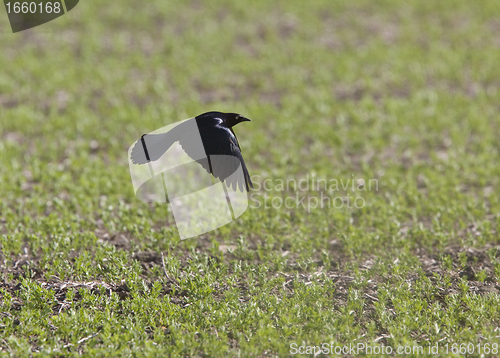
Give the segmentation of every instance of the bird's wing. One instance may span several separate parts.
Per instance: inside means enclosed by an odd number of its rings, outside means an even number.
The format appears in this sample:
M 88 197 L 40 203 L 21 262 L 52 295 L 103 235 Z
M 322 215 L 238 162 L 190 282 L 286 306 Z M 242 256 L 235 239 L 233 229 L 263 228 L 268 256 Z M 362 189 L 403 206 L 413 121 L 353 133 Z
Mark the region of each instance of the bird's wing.
M 249 190 L 249 187 L 253 187 L 252 183 L 237 140 L 228 128 L 218 127 L 205 128 L 202 134 L 202 138 L 203 144 L 207 157 L 201 160 L 194 158 L 200 164 L 210 173 L 221 180 L 225 182 L 228 187 L 232 187 L 235 191 L 238 187 L 240 191 Z M 184 147 L 184 140 L 180 140 L 180 144 Z M 242 171 L 237 171 L 241 164 Z
M 171 146 L 175 141 L 169 134 L 169 132 L 165 133 L 159 134 L 148 134 L 144 135 L 137 141 L 132 150 L 130 158 L 133 164 L 144 164 L 150 161 L 154 161 L 159 159 Z
M 197 129 L 196 122 L 194 119 L 190 119 L 181 123 L 168 131 L 169 132 L 158 134 L 145 134 L 137 141 L 132 150 L 130 158 L 133 164 L 145 164 L 151 161 L 156 161 L 177 141 L 185 137 L 192 137 L 193 135 L 198 135 L 198 140 L 190 140 L 189 143 L 200 143 L 199 135 Z M 204 155 L 201 145 L 192 144 L 188 146 L 191 152 L 191 156 L 196 156 L 195 150 L 198 150 L 198 156 L 200 157 Z
M 236 142 L 238 149 L 239 158 L 241 161 L 244 177 L 246 188 L 248 192 L 249 190 L 249 186 L 253 188 L 253 184 L 250 178 L 250 176 L 241 152 L 241 148 L 238 141 L 235 133 L 231 127 L 230 130 L 234 137 L 234 141 Z
M 236 142 L 241 153 L 241 146 L 240 148 L 239 143 L 238 141 L 235 133 L 232 128 L 229 128 L 229 129 L 236 140 Z

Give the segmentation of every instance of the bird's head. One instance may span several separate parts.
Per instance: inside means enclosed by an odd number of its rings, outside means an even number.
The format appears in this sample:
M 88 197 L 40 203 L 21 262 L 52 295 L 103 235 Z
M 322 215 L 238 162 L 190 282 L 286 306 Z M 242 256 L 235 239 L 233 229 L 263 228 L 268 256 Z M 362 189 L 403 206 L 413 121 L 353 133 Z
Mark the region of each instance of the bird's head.
M 214 111 L 210 111 L 212 112 L 207 112 L 200 115 L 196 117 L 197 122 L 198 126 L 202 126 L 203 127 L 223 124 L 225 127 L 231 128 L 237 124 L 245 121 L 249 121 L 251 120 L 236 113 L 226 113 Z
M 226 126 L 230 128 L 238 124 L 239 123 L 246 121 L 250 121 L 251 120 L 247 118 L 240 115 L 241 114 L 233 113 L 226 113 L 225 116 L 225 122 Z

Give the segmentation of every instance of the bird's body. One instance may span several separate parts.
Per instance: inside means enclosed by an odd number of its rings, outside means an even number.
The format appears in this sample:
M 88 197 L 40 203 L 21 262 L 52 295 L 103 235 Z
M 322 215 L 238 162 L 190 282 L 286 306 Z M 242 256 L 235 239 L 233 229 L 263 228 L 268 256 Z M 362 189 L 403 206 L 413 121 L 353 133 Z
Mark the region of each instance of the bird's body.
M 232 127 L 241 122 L 250 120 L 236 113 L 207 112 L 187 121 L 183 122 L 165 133 L 144 135 L 135 145 L 131 153 L 131 159 L 134 164 L 143 164 L 157 160 L 177 141 L 187 154 L 205 168 L 208 172 L 235 189 L 245 190 L 249 191 L 249 187 L 254 187 L 242 156 L 239 144 Z M 241 164 L 242 176 L 237 171 Z M 203 149 L 199 144 L 199 138 L 201 138 Z

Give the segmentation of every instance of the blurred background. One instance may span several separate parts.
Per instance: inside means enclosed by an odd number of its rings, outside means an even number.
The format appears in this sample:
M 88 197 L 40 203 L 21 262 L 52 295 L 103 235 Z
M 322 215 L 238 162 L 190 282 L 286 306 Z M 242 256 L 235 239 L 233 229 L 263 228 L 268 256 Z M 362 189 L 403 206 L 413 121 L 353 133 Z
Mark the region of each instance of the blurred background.
M 201 256 L 218 258 L 226 271 L 234 260 L 262 268 L 262 277 L 276 277 L 281 270 L 293 276 L 318 270 L 356 277 L 365 266 L 361 287 L 370 279 L 382 285 L 399 281 L 402 286 L 410 272 L 447 277 L 459 293 L 459 274 L 469 265 L 473 273 L 464 275 L 475 282 L 497 282 L 500 268 L 492 250 L 498 245 L 499 205 L 500 1 L 481 1 L 273 1 L 114 1 L 81 1 L 70 13 L 36 28 L 12 34 L 5 11 L 0 11 L 0 225 L 4 294 L 30 271 L 41 282 L 56 277 L 62 280 L 101 280 L 118 283 L 126 279 L 132 293 L 140 277 L 151 283 L 163 276 L 158 254 L 166 251 L 167 269 L 175 276 L 189 271 Z M 253 181 L 314 177 L 327 179 L 378 180 L 378 189 L 361 193 L 367 205 L 360 209 L 317 209 L 309 212 L 300 208 L 250 209 L 237 221 L 198 239 L 180 241 L 169 208 L 160 204 L 144 204 L 135 198 L 128 170 L 127 149 L 141 134 L 211 110 L 240 113 L 253 121 L 234 128 Z M 383 322 L 363 313 L 340 328 L 333 323 L 344 314 L 336 308 L 356 301 L 347 282 L 342 288 L 313 282 L 318 297 L 298 303 L 311 308 L 324 297 L 319 292 L 338 292 L 340 296 L 324 302 L 316 317 L 302 317 L 288 327 L 264 334 L 251 324 L 237 328 L 228 318 L 226 323 L 194 324 L 188 336 L 218 328 L 224 346 L 264 355 L 268 352 L 288 352 L 285 342 L 314 336 L 319 340 L 334 336 L 341 342 L 359 337 L 372 338 L 391 332 L 394 342 L 412 338 L 433 340 L 459 333 L 449 327 L 433 336 L 432 327 L 443 323 L 435 317 L 406 331 L 396 317 Z M 5 323 L 9 334 L 33 350 L 27 323 L 22 332 L 11 323 Z M 77 335 L 59 333 L 63 343 L 46 338 L 45 344 L 53 347 L 83 338 L 93 330 Z M 190 349 L 177 351 L 187 355 L 207 349 L 185 343 Z M 270 198 L 296 194 L 271 189 Z M 493 332 L 495 319 L 491 316 L 481 322 Z M 140 348 L 153 336 L 145 335 L 136 342 Z M 185 319 L 171 316 L 169 321 L 183 326 Z M 192 307 L 189 314 L 198 319 L 204 314 Z M 168 325 L 152 319 L 152 330 Z M 393 266 L 399 262 L 401 270 L 394 279 Z M 114 321 L 103 316 L 98 326 Z M 24 314 L 41 309 L 22 307 Z M 151 252 L 151 261 L 137 254 Z M 242 282 L 259 279 L 241 275 Z M 203 281 L 198 270 L 192 274 Z M 237 301 L 235 308 L 247 305 Z

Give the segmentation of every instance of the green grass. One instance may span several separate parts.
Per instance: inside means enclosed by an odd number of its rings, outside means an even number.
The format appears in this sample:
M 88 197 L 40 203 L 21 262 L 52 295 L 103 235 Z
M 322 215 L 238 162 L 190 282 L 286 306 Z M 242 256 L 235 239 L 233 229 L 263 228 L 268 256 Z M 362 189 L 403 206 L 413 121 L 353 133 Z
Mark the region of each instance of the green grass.
M 500 2 L 490 1 L 326 1 L 300 2 L 280 1 L 142 2 L 83 1 L 67 15 L 35 29 L 12 35 L 4 12 L 0 16 L 0 356 L 142 356 L 263 357 L 292 355 L 292 345 L 303 346 L 365 344 L 379 347 L 424 346 L 424 353 L 406 356 L 430 356 L 429 346 L 439 345 L 439 356 L 453 356 L 452 344 L 474 344 L 473 356 L 497 356 L 483 347 L 500 343 L 500 140 Z M 140 135 L 209 110 L 239 112 L 253 120 L 235 127 L 247 165 L 260 189 L 251 192 L 251 207 L 235 222 L 197 238 L 180 241 L 169 205 L 141 203 L 134 195 L 127 162 L 127 149 Z M 363 191 L 351 187 L 323 193 L 331 197 L 363 197 L 363 208 L 264 208 L 265 194 L 269 205 L 290 197 L 321 197 L 318 190 L 281 189 L 278 182 L 306 178 L 377 181 L 378 187 Z

